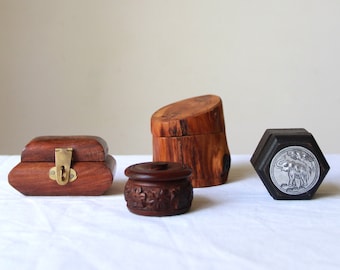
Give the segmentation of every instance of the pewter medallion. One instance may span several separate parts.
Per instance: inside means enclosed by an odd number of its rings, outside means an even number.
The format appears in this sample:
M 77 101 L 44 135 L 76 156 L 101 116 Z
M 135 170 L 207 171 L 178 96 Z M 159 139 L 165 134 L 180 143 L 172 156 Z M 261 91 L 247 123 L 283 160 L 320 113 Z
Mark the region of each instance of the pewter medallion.
M 317 159 L 313 153 L 304 147 L 300 146 L 290 146 L 280 150 L 273 158 L 270 165 L 270 177 L 275 186 L 281 191 L 290 195 L 299 195 L 307 192 L 314 187 L 319 178 L 320 172 L 320 167 Z

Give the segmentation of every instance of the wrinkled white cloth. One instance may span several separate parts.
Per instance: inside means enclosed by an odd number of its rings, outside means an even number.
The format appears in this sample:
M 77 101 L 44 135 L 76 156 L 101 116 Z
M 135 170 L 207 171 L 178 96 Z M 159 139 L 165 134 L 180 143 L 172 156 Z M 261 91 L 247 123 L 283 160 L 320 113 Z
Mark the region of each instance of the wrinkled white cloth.
M 20 160 L 20 156 L 0 156 L 0 269 L 7 269 L 139 269 L 286 269 L 340 269 L 340 155 L 325 155 L 331 167 L 329 172 L 312 200 L 282 201 L 273 200 L 250 164 L 250 155 L 233 155 L 227 184 L 211 187 L 194 189 L 194 198 L 190 212 L 181 215 L 166 217 L 146 217 L 130 213 L 126 207 L 123 191 L 127 178 L 124 174 L 125 167 L 136 163 L 150 161 L 152 156 L 114 156 L 117 162 L 117 170 L 112 187 L 106 195 L 94 197 L 36 197 L 24 196 L 8 184 L 7 176 L 9 172 Z

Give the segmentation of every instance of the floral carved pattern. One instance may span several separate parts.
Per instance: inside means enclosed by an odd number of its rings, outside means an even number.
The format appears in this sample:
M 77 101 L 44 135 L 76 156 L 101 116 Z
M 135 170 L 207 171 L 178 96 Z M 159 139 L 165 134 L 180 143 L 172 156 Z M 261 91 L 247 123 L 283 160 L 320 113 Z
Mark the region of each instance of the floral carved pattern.
M 191 184 L 188 180 L 183 183 L 169 184 L 165 184 L 158 186 L 149 186 L 147 185 L 143 186 L 129 179 L 125 186 L 125 192 L 124 190 L 125 199 L 127 202 L 127 207 L 131 210 L 153 211 L 158 212 L 162 212 L 173 211 L 190 208 L 193 197 L 193 192 Z

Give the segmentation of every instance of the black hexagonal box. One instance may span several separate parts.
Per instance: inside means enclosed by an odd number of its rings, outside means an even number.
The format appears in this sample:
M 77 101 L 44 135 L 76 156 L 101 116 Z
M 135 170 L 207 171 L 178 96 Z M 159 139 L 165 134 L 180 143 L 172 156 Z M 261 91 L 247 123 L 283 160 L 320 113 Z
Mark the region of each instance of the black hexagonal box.
M 270 194 L 275 199 L 281 200 L 304 199 L 311 199 L 324 179 L 330 168 L 325 158 L 311 133 L 302 128 L 295 128 L 291 129 L 267 129 L 261 139 L 255 151 L 250 160 L 257 173 Z

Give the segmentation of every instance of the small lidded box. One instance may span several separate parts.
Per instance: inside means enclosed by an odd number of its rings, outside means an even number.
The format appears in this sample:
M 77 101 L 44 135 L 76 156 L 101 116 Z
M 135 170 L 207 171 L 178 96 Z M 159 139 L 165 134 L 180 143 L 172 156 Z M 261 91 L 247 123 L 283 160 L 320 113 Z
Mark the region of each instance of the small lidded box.
M 251 158 L 251 163 L 270 194 L 275 199 L 287 200 L 300 199 L 311 199 L 324 179 L 330 168 L 323 154 L 311 133 L 302 128 L 294 128 L 290 129 L 267 129 L 263 135 L 254 153 Z
M 124 195 L 129 210 L 133 213 L 146 216 L 166 216 L 177 215 L 185 213 L 190 209 L 193 198 L 193 188 L 190 182 L 190 177 L 192 170 L 188 167 L 179 163 L 169 162 L 147 162 L 143 163 L 135 164 L 126 168 L 125 173 L 129 178 L 125 186 Z
M 108 148 L 107 144 L 102 138 L 95 136 L 41 136 L 33 139 L 26 145 L 21 155 L 21 162 L 12 169 L 8 176 L 8 180 L 11 185 L 20 192 L 25 195 L 51 196 L 64 195 L 102 195 L 111 187 L 116 166 L 116 162 L 114 158 L 108 154 Z
M 230 155 L 226 138 L 222 102 L 219 96 L 213 95 L 204 95 L 183 100 L 170 104 L 161 108 L 154 113 L 151 118 L 151 129 L 153 137 L 153 161 L 166 162 L 177 162 L 188 165 L 192 170 L 191 183 L 194 188 L 212 186 L 223 184 L 227 181 L 228 174 L 230 167 Z

